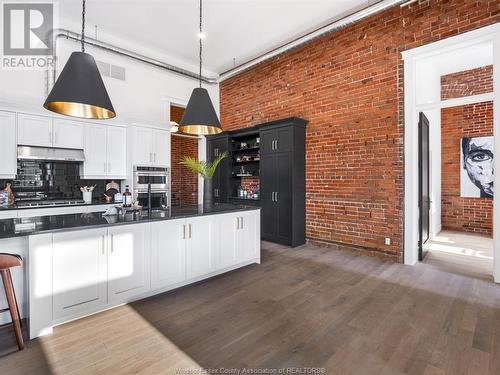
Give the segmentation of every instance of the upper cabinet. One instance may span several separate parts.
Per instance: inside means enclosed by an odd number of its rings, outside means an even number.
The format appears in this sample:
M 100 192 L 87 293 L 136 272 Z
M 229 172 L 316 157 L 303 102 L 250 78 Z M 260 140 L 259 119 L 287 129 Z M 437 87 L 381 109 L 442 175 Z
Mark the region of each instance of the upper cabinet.
M 78 122 L 66 120 L 58 119 L 54 119 L 53 124 L 53 146 L 55 147 L 77 149 L 84 149 L 84 124 Z
M 41 116 L 22 114 L 18 114 L 18 144 L 21 145 L 31 146 L 52 147 L 53 118 Z
M 163 130 L 144 127 L 139 127 L 135 126 L 130 128 L 131 135 L 130 137 L 132 161 L 133 165 L 170 167 L 170 132 L 167 130 Z
M 126 129 L 124 128 L 112 125 L 86 124 L 85 129 L 85 143 L 84 147 L 85 155 L 85 161 L 83 164 L 83 178 L 108 179 L 112 178 L 117 179 L 125 179 L 126 173 Z
M 24 114 L 18 114 L 18 129 L 17 142 L 19 145 L 76 149 L 83 149 L 84 145 L 84 124 L 79 122 L 62 119 L 54 119 L 50 117 Z
M 10 179 L 15 177 L 17 170 L 17 161 L 16 138 L 16 115 L 12 112 L 6 112 L 0 111 L 0 178 Z

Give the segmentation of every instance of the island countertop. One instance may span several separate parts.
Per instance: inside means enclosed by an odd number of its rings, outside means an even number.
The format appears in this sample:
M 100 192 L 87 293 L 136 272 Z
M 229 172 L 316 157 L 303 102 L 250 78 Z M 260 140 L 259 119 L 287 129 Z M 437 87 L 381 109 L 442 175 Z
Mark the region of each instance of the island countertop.
M 102 212 L 41 216 L 26 218 L 19 218 L 0 220 L 0 239 L 27 236 L 38 234 L 68 231 L 120 225 L 186 218 L 243 211 L 259 210 L 259 207 L 251 206 L 227 204 L 214 204 L 209 206 L 197 205 L 193 205 L 178 207 L 172 207 L 164 210 L 152 212 L 150 216 L 146 210 L 140 215 L 131 213 L 122 215 L 103 216 Z

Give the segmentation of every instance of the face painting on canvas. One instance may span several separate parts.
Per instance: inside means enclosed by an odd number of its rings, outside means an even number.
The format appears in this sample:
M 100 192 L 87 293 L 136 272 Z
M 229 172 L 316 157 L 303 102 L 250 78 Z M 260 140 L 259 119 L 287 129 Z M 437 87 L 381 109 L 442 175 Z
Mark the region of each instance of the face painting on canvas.
M 487 197 L 492 198 L 494 189 L 493 186 L 493 170 L 494 166 L 493 161 L 494 152 L 493 145 L 493 136 L 487 136 L 483 137 L 478 137 L 462 138 L 461 143 L 462 170 L 461 173 L 461 197 Z

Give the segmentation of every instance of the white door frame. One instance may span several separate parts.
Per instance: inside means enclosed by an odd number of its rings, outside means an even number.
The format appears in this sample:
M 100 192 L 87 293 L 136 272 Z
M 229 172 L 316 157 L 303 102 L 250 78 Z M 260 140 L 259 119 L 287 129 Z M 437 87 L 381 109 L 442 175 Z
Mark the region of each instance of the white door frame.
M 494 56 L 493 63 L 494 95 L 493 94 L 494 114 L 493 132 L 495 141 L 494 146 L 496 150 L 500 150 L 500 111 L 497 93 L 500 93 L 500 23 L 498 23 L 403 52 L 404 68 L 404 182 L 404 264 L 415 265 L 418 261 L 418 123 L 418 114 L 426 106 L 418 106 L 416 102 L 416 64 L 418 60 L 487 42 L 492 42 Z M 500 205 L 494 202 L 493 209 L 493 218 L 494 270 L 493 274 L 495 281 L 500 283 Z M 500 170 L 500 158 L 494 158 L 494 170 Z M 496 173 L 494 177 L 494 186 L 500 186 L 500 174 Z
M 164 117 L 166 124 L 167 122 L 171 128 L 170 121 L 170 109 L 171 105 L 186 108 L 188 103 L 188 99 L 177 98 L 173 97 L 165 96 L 161 98 L 164 103 Z M 198 136 L 198 160 L 202 161 L 206 160 L 206 136 Z M 202 177 L 198 175 L 198 204 L 203 204 L 204 185 L 204 181 Z

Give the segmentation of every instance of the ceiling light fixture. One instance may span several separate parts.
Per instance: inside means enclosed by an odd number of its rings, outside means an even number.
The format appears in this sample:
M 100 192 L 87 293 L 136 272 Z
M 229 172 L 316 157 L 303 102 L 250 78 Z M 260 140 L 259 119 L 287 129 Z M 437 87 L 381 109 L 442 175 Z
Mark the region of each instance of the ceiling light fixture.
M 114 118 L 116 114 L 94 59 L 90 54 L 85 53 L 85 6 L 86 0 L 82 0 L 82 21 L 81 52 L 76 51 L 72 53 L 43 105 L 47 110 L 64 115 L 75 117 L 91 119 L 107 119 Z
M 207 90 L 201 87 L 202 83 L 202 39 L 200 36 L 199 41 L 199 87 L 194 89 L 189 100 L 182 118 L 179 125 L 179 131 L 186 134 L 199 135 L 204 135 L 217 134 L 222 132 L 221 126 Z M 203 35 L 202 28 L 202 0 L 199 0 L 199 36 Z

